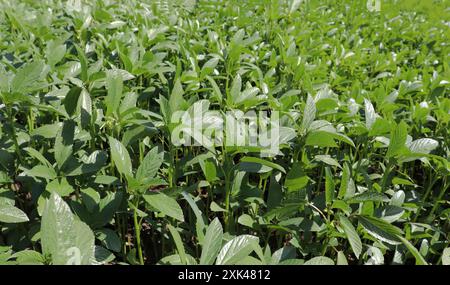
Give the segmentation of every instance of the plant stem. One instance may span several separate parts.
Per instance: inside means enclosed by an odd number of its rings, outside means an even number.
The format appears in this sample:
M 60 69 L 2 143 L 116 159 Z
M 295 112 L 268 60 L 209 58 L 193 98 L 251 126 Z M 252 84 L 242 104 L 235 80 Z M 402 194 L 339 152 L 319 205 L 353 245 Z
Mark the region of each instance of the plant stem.
M 140 233 L 140 223 L 138 222 L 138 218 L 137 209 L 139 200 L 137 198 L 137 202 L 135 206 L 133 215 L 135 231 L 136 243 L 139 259 L 141 265 L 144 265 L 144 261 L 143 256 L 141 244 Z
M 16 131 L 14 126 L 14 122 L 12 108 L 9 106 L 7 106 L 8 118 L 10 125 L 11 130 L 11 134 L 15 148 L 15 151 L 21 164 L 23 164 L 23 158 L 20 151 L 20 147 L 18 143 Z
M 439 204 L 438 202 L 442 199 L 446 191 L 448 190 L 449 186 L 448 184 L 447 186 L 447 177 L 445 177 L 444 180 L 444 184 L 435 202 L 433 207 L 430 212 L 428 216 L 428 219 L 431 219 Z

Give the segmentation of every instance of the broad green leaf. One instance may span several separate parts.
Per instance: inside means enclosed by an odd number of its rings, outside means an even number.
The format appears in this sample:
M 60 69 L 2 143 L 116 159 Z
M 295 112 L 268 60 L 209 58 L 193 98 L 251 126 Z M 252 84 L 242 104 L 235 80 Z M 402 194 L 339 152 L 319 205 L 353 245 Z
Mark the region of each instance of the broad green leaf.
M 370 216 L 358 216 L 358 219 L 361 224 L 368 233 L 375 238 L 380 240 L 389 244 L 396 245 L 401 244 L 397 236 L 399 235 L 403 235 L 403 231 L 396 227 L 381 219 Z
M 138 169 L 136 173 L 136 178 L 141 184 L 145 184 L 147 180 L 154 178 L 156 175 L 163 161 L 163 157 L 161 152 L 160 154 L 157 147 L 155 147 L 149 151 L 142 162 Z
M 421 139 L 415 140 L 408 144 L 408 147 L 412 153 L 423 153 L 427 154 L 437 148 L 439 144 L 436 140 L 428 138 L 423 138 Z
M 309 93 L 306 102 L 305 109 L 304 107 L 303 117 L 300 128 L 304 131 L 308 130 L 315 118 L 316 114 L 316 104 L 314 99 Z
M 358 194 L 348 199 L 346 199 L 346 202 L 350 204 L 356 203 L 360 203 L 370 201 L 378 202 L 382 202 L 387 200 L 387 197 L 384 195 L 380 193 L 373 191 L 365 191 L 365 192 Z
M 58 265 L 79 264 L 84 265 L 93 264 L 95 260 L 95 242 L 94 234 L 87 225 L 80 221 L 75 219 L 68 205 L 54 192 L 46 202 L 42 217 L 41 228 L 41 242 L 44 255 L 51 255 L 52 264 Z
M 156 209 L 164 214 L 168 216 L 176 219 L 182 222 L 184 221 L 184 217 L 183 212 L 181 208 L 174 198 L 168 196 L 160 192 L 152 192 L 143 196 L 146 202 L 152 207 Z
M 127 150 L 123 144 L 119 141 L 111 137 L 109 137 L 109 143 L 111 150 L 111 158 L 118 171 L 126 177 L 132 177 L 132 165 L 130 156 Z
M 92 101 L 90 95 L 86 89 L 83 89 L 80 94 L 78 101 L 78 105 L 80 110 L 80 122 L 82 127 L 85 128 L 90 125 L 91 121 L 92 113 Z
M 216 261 L 216 265 L 232 265 L 238 263 L 242 259 L 248 256 L 254 249 L 254 243 L 259 244 L 259 238 L 254 236 L 248 235 L 241 235 L 234 238 L 225 244 L 222 248 L 219 253 Z
M 107 95 L 105 99 L 106 109 L 106 115 L 109 116 L 113 114 L 117 114 L 119 109 L 123 94 L 123 81 L 122 76 L 117 72 L 111 71 L 107 73 L 106 83 Z
M 119 237 L 115 231 L 107 228 L 103 228 L 96 231 L 95 234 L 96 238 L 101 242 L 104 247 L 115 252 L 120 252 L 121 250 L 122 243 Z
M 448 248 L 445 248 L 442 254 L 442 265 L 450 265 L 450 247 L 446 247 Z
M 33 90 L 39 86 L 39 81 L 43 80 L 46 75 L 46 68 L 45 64 L 41 61 L 34 61 L 26 64 L 18 70 L 13 79 L 11 83 L 11 92 L 16 93 L 23 94 Z
M 309 146 L 328 147 L 336 147 L 338 146 L 334 140 L 334 136 L 329 133 L 324 131 L 313 131 L 308 134 L 308 135 L 306 139 L 305 145 Z
M 337 257 L 337 265 L 348 265 L 348 262 L 343 251 L 339 251 Z
M 184 95 L 184 91 L 182 87 L 181 81 L 178 79 L 175 83 L 172 91 L 170 95 L 168 103 L 169 103 L 170 109 L 172 113 L 176 112 L 177 111 L 183 110 L 186 104 L 186 101 L 183 96 Z
M 12 205 L 4 203 L 0 203 L 0 222 L 5 223 L 19 223 L 28 222 L 29 220 L 26 214 L 21 210 Z
M 32 250 L 23 250 L 12 255 L 13 258 L 16 258 L 16 263 L 19 265 L 43 265 L 45 262 L 45 258 L 39 252 Z
M 335 265 L 334 261 L 331 259 L 327 257 L 323 256 L 317 256 L 305 262 L 304 265 Z
M 73 86 L 70 90 L 66 95 L 64 99 L 64 106 L 67 113 L 71 118 L 74 114 L 75 114 L 79 99 L 80 96 L 83 89 L 77 86 Z
M 214 261 L 222 246 L 223 232 L 222 226 L 218 218 L 215 218 L 210 224 L 207 229 L 202 247 L 202 251 L 200 259 L 200 265 L 213 265 Z
M 42 165 L 37 165 L 32 168 L 33 169 L 27 170 L 25 172 L 28 176 L 37 177 L 43 178 L 51 180 L 56 178 L 58 176 L 57 175 L 54 169 L 50 167 Z
M 57 135 L 55 141 L 54 152 L 55 150 L 55 159 L 57 163 L 60 170 L 62 170 L 65 164 L 72 154 L 73 153 L 73 149 L 75 130 L 75 125 L 74 121 L 70 120 L 66 120 Z
M 390 141 L 386 155 L 387 159 L 395 156 L 400 153 L 406 148 L 407 129 L 407 125 L 403 120 L 401 123 L 397 125 L 391 133 Z
M 362 243 L 360 238 L 358 234 L 352 224 L 346 217 L 342 216 L 339 218 L 341 225 L 349 241 L 351 247 L 357 259 L 358 258 L 359 260 L 359 257 L 362 251 Z
M 251 163 L 263 165 L 268 167 L 274 169 L 281 171 L 282 173 L 286 173 L 285 169 L 281 166 L 275 163 L 271 162 L 270 161 L 255 157 L 251 157 L 247 156 L 240 159 L 241 162 Z
M 66 45 L 61 41 L 63 40 L 53 40 L 49 42 L 48 42 L 46 47 L 45 54 L 49 65 L 53 66 L 62 60 L 65 55 L 66 51 Z
M 287 187 L 288 191 L 295 191 L 300 190 L 306 187 L 309 181 L 308 177 L 304 172 L 300 164 L 301 163 L 295 162 L 297 163 L 294 163 L 291 169 L 288 173 L 285 181 L 284 186 Z
M 327 155 L 316 155 L 314 158 L 315 160 L 323 162 L 331 166 L 335 166 L 339 168 L 341 168 L 340 164 L 334 159 L 331 156 Z

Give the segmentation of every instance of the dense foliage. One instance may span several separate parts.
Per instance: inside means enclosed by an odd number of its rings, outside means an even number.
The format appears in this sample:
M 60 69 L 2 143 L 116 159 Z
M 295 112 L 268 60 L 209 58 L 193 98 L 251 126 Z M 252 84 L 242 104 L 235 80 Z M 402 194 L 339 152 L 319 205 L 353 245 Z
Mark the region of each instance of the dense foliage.
M 111 1 L 0 0 L 0 264 L 97 264 L 116 263 L 139 264 L 450 264 L 450 213 L 450 131 L 449 1 L 381 1 L 380 12 L 370 8 L 365 1 L 212 1 Z M 262 148 L 215 146 L 178 146 L 171 143 L 171 133 L 176 127 L 169 118 L 179 110 L 191 111 L 200 104 L 204 110 L 278 111 L 281 117 L 283 144 L 279 154 L 261 157 Z

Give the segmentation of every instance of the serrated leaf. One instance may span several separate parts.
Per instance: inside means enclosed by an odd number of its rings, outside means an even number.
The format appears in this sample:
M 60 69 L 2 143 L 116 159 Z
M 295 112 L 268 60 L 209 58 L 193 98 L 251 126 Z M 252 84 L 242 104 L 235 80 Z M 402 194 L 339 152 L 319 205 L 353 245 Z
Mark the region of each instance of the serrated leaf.
M 325 170 L 325 195 L 326 203 L 327 205 L 331 205 L 334 199 L 335 184 L 333 178 L 331 171 L 329 167 L 326 167 Z
M 163 157 L 161 153 L 158 152 L 158 148 L 156 147 L 155 147 L 148 152 L 138 169 L 136 173 L 136 178 L 141 184 L 145 184 L 146 182 L 147 181 L 155 177 L 163 161 Z
M 399 235 L 403 235 L 403 231 L 396 227 L 381 219 L 369 216 L 358 216 L 358 220 L 367 232 L 374 237 L 380 240 L 389 244 L 396 245 L 400 244 L 399 240 L 397 236 Z
M 340 220 L 341 225 L 346 235 L 352 249 L 357 259 L 358 258 L 359 260 L 359 257 L 362 251 L 362 243 L 360 238 L 354 227 L 350 221 L 345 217 L 344 216 L 340 216 L 339 220 Z
M 387 158 L 390 158 L 400 153 L 405 149 L 407 136 L 407 126 L 406 124 L 403 120 L 401 123 L 397 125 L 391 133 L 390 141 L 386 155 Z
M 316 104 L 314 99 L 309 93 L 306 102 L 305 109 L 304 107 L 303 117 L 300 128 L 305 131 L 308 130 L 315 118 L 316 112 Z
M 436 140 L 428 138 L 423 138 L 421 139 L 415 140 L 408 144 L 408 147 L 412 153 L 422 153 L 427 154 L 437 148 L 439 144 Z

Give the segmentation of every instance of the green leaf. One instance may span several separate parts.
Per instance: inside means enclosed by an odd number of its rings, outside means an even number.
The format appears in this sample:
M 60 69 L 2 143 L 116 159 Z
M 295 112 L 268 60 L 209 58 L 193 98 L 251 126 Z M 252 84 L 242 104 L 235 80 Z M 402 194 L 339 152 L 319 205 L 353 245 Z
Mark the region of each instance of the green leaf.
M 153 192 L 143 196 L 146 202 L 152 207 L 156 209 L 164 214 L 168 216 L 176 219 L 182 222 L 184 221 L 184 217 L 183 212 L 181 208 L 174 198 L 172 198 L 160 192 Z
M 340 164 L 334 159 L 329 155 L 316 155 L 314 158 L 315 160 L 323 162 L 331 166 L 337 166 L 335 167 L 341 168 Z
M 259 238 L 254 236 L 248 235 L 241 235 L 234 238 L 225 244 L 222 248 L 219 253 L 216 261 L 216 265 L 232 265 L 238 263 L 242 259 L 248 256 L 255 248 L 255 244 L 259 244 Z
M 305 107 L 304 109 L 302 122 L 300 128 L 304 131 L 308 130 L 315 118 L 316 114 L 316 105 L 313 97 L 312 96 L 308 94 Z
M 369 130 L 370 131 L 377 118 L 377 115 L 372 104 L 369 99 L 364 99 L 365 111 L 365 122 L 367 130 Z
M 338 146 L 334 140 L 334 136 L 329 133 L 324 131 L 313 131 L 308 134 L 308 135 L 306 139 L 305 145 L 309 146 L 328 147 L 336 147 Z
M 17 208 L 12 205 L 5 203 L 1 203 L 0 206 L 0 222 L 5 223 L 19 223 L 28 222 L 29 220 L 27 216 L 23 211 L 18 208 Z
M 155 147 L 149 151 L 143 160 L 136 173 L 136 178 L 141 184 L 145 184 L 146 182 L 147 181 L 155 177 L 163 161 L 163 157 L 161 152 L 160 154 L 157 147 Z
M 284 185 L 288 190 L 289 191 L 295 191 L 300 190 L 306 187 L 309 181 L 308 177 L 304 172 L 299 162 L 295 162 L 290 170 L 287 175 L 286 178 Z
M 415 140 L 408 144 L 408 147 L 412 153 L 422 153 L 427 154 L 437 148 L 439 144 L 436 140 L 428 138 L 423 138 L 421 139 Z
M 40 253 L 33 250 L 23 250 L 12 255 L 12 258 L 16 258 L 16 263 L 19 265 L 43 265 L 45 262 L 45 258 Z
M 43 80 L 46 75 L 46 71 L 45 64 L 41 61 L 37 61 L 28 63 L 19 69 L 15 75 L 11 83 L 11 93 L 18 93 L 23 94 L 33 90 L 39 87 L 39 81 Z
M 348 165 L 348 163 L 344 163 L 344 164 L 341 181 L 339 190 L 338 197 L 340 199 L 344 198 L 347 192 L 347 189 L 349 185 L 350 173 L 350 169 Z
M 272 169 L 276 169 L 282 172 L 282 173 L 286 173 L 285 169 L 281 166 L 275 163 L 259 158 L 246 156 L 246 157 L 241 158 L 240 162 L 252 163 L 266 166 Z
M 181 82 L 178 78 L 175 83 L 172 91 L 169 98 L 169 104 L 171 112 L 173 113 L 180 110 L 184 109 L 185 105 L 186 105 L 186 101 L 183 96 L 184 92 Z
M 387 159 L 395 156 L 400 153 L 406 148 L 407 130 L 407 125 L 403 120 L 401 123 L 397 125 L 393 131 L 392 130 L 388 149 L 386 155 Z
M 66 45 L 61 41 L 63 40 L 53 40 L 49 42 L 48 41 L 45 51 L 46 58 L 49 65 L 53 66 L 62 60 L 65 55 L 66 51 Z
M 55 150 L 55 159 L 58 165 L 60 170 L 62 170 L 65 164 L 71 156 L 73 152 L 74 137 L 75 129 L 75 125 L 74 121 L 70 120 L 66 120 L 57 135 L 55 141 L 54 152 Z
M 78 100 L 78 104 L 80 111 L 80 121 L 82 128 L 86 128 L 90 125 L 91 121 L 92 113 L 92 101 L 90 95 L 86 89 L 83 89 L 80 95 Z
M 29 176 L 35 177 L 39 177 L 51 180 L 56 178 L 58 176 L 57 175 L 54 169 L 50 167 L 42 165 L 37 165 L 30 170 L 26 170 L 25 173 Z
M 338 251 L 337 260 L 337 265 L 348 265 L 348 262 L 343 251 Z
M 334 261 L 331 259 L 327 257 L 323 256 L 317 256 L 305 262 L 304 265 L 335 265 Z
M 119 141 L 111 137 L 107 137 L 109 138 L 109 143 L 111 150 L 111 158 L 118 171 L 126 177 L 132 177 L 132 165 L 130 156 L 127 150 L 123 144 Z
M 237 74 L 232 83 L 232 85 L 230 91 L 230 98 L 228 101 L 229 103 L 233 103 L 237 101 L 240 96 L 241 91 L 242 87 L 242 83 L 241 76 L 238 74 Z
M 213 265 L 214 261 L 222 246 L 223 232 L 222 226 L 218 218 L 215 218 L 210 224 L 207 228 L 202 247 L 202 251 L 200 259 L 200 265 Z
M 167 226 L 172 236 L 177 249 L 178 255 L 179 253 L 181 263 L 187 265 L 187 259 L 186 254 L 183 243 L 181 237 L 176 228 L 175 229 L 172 225 L 168 224 Z
M 399 235 L 403 235 L 403 231 L 396 227 L 381 219 L 370 216 L 358 216 L 358 219 L 361 224 L 368 233 L 375 238 L 392 245 L 396 245 L 401 244 L 397 236 Z
M 448 247 L 444 249 L 442 255 L 442 265 L 450 265 L 450 247 Z
M 335 184 L 333 178 L 333 176 L 329 167 L 326 167 L 325 170 L 325 193 L 326 203 L 327 205 L 331 205 L 334 199 Z
M 416 248 L 406 239 L 399 235 L 397 235 L 397 236 L 407 248 L 410 252 L 415 257 L 416 261 L 416 265 L 428 265 L 425 259 L 424 258 Z
M 374 191 L 365 191 L 365 192 L 358 194 L 348 199 L 346 199 L 346 202 L 350 204 L 359 203 L 370 201 L 378 202 L 382 202 L 388 199 L 382 194 Z
M 358 234 L 352 224 L 346 217 L 342 216 L 339 218 L 341 225 L 349 241 L 351 247 L 357 259 L 358 258 L 359 260 L 359 257 L 362 251 L 362 243 L 360 238 Z
M 118 112 L 123 93 L 122 94 L 123 88 L 123 80 L 121 75 L 119 72 L 111 71 L 107 72 L 106 83 L 107 95 L 105 99 L 106 107 L 107 107 L 106 116 L 110 116 L 113 114 L 118 114 Z
M 54 192 L 47 201 L 44 208 L 41 225 L 41 242 L 44 255 L 51 255 L 52 264 L 58 265 L 75 264 L 80 264 L 84 265 L 93 264 L 95 260 L 95 241 L 94 234 L 86 224 L 80 221 L 75 219 L 68 205 Z
M 64 106 L 67 113 L 71 118 L 75 113 L 78 103 L 80 95 L 83 89 L 77 86 L 73 86 L 70 90 L 66 95 L 64 99 Z
M 102 243 L 102 245 L 106 247 L 106 248 L 115 252 L 120 252 L 122 244 L 120 239 L 116 232 L 113 230 L 106 228 L 102 228 L 104 229 L 97 230 L 95 233 L 96 238 Z

